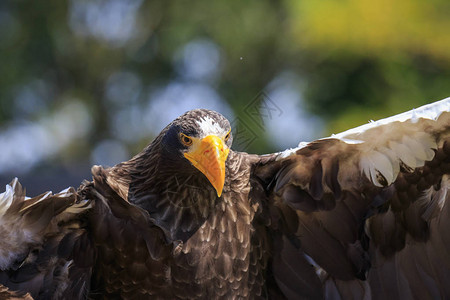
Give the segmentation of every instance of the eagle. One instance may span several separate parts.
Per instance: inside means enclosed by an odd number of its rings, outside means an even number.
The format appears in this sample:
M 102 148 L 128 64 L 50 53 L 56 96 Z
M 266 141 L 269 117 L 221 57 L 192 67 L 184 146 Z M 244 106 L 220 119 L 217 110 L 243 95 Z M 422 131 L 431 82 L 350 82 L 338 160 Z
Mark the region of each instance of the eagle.
M 204 109 L 191 110 L 174 120 L 141 152 L 129 160 L 111 167 L 93 166 L 91 181 L 84 181 L 78 189 L 70 188 L 55 194 L 49 192 L 30 198 L 15 178 L 0 197 L 0 295 L 4 299 L 442 299 L 450 297 L 450 118 L 450 97 L 419 108 L 311 142 L 302 142 L 297 147 L 273 154 L 255 155 L 231 150 L 233 138 L 229 121 L 219 113 Z

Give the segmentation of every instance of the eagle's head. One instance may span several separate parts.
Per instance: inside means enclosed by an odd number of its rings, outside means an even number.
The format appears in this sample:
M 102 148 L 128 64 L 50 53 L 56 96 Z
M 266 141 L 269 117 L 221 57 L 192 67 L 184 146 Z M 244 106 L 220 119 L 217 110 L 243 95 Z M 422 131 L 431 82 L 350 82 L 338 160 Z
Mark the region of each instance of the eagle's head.
M 225 180 L 225 165 L 232 142 L 232 136 L 230 123 L 225 117 L 214 111 L 203 109 L 195 109 L 187 112 L 176 119 L 171 123 L 167 127 L 161 142 L 166 161 L 170 160 L 180 167 L 192 168 L 192 170 L 199 171 L 207 178 L 216 191 L 218 196 L 221 196 Z

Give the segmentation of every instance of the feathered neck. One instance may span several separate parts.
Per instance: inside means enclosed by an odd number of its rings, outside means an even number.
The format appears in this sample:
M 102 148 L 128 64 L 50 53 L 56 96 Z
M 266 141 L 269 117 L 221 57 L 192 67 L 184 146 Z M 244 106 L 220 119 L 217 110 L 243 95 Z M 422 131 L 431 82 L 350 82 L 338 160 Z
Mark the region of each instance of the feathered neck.
M 186 160 L 174 160 L 165 154 L 161 139 L 162 133 L 145 149 L 130 160 L 117 165 L 108 170 L 108 184 L 124 199 L 146 210 L 157 225 L 164 229 L 169 240 L 179 240 L 186 241 L 204 222 L 216 204 L 223 199 L 218 198 L 214 189 L 205 176 L 196 169 Z

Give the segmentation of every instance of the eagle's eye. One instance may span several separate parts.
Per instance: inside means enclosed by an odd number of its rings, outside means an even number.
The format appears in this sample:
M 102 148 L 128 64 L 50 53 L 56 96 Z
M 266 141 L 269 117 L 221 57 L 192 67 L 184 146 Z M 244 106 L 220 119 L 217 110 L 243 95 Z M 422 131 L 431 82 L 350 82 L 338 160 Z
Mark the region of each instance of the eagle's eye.
M 224 139 L 226 141 L 230 138 L 231 130 L 231 128 L 226 135 Z
M 180 133 L 180 140 L 184 146 L 188 146 L 192 145 L 193 141 L 190 137 L 182 133 Z

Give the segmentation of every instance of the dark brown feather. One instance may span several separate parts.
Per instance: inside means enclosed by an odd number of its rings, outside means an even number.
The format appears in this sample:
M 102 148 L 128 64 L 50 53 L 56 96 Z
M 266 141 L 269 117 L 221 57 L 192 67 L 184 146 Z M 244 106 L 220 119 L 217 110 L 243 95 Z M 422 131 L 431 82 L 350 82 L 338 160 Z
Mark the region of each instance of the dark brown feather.
M 73 189 L 61 195 L 45 195 L 27 200 L 20 186 L 15 184 L 13 202 L 0 202 L 0 233 L 5 238 L 0 243 L 0 283 L 10 290 L 0 288 L 0 295 L 14 296 L 15 290 L 25 291 L 37 299 L 229 299 L 233 298 L 256 299 L 369 299 L 450 298 L 450 237 L 447 233 L 450 223 L 450 113 L 438 113 L 431 109 L 431 119 L 411 115 L 409 119 L 385 121 L 353 131 L 313 142 L 287 152 L 261 156 L 230 151 L 226 165 L 226 177 L 222 196 L 218 197 L 210 182 L 180 154 L 179 130 L 193 134 L 199 129 L 197 120 L 207 117 L 227 131 L 230 123 L 219 114 L 205 110 L 194 110 L 181 116 L 166 127 L 154 141 L 135 157 L 112 168 L 92 167 L 93 181 L 83 183 L 76 194 Z M 22 233 L 25 229 L 33 236 L 27 240 Z M 4 248 L 13 247 L 12 257 Z
M 2 232 L 3 238 L 0 244 L 0 249 L 8 249 L 12 253 L 17 252 L 8 265 L 4 265 L 6 257 L 2 256 L 3 267 L 0 272 L 0 283 L 12 290 L 20 290 L 28 292 L 35 299 L 65 298 L 76 299 L 84 299 L 88 294 L 90 287 L 90 278 L 94 252 L 87 237 L 85 229 L 84 215 L 91 203 L 79 200 L 73 189 L 56 195 L 45 194 L 25 201 L 25 194 L 18 182 L 14 181 L 10 184 L 14 189 L 13 199 L 11 205 L 1 217 L 1 230 L 9 229 L 8 233 Z M 24 299 L 32 299 L 23 293 Z M 9 225 L 9 219 L 13 222 Z
M 319 271 L 315 275 L 322 282 L 325 297 L 345 299 L 367 297 L 394 299 L 412 298 L 431 299 L 450 297 L 448 290 L 443 283 L 443 278 L 449 278 L 450 240 L 438 224 L 449 223 L 447 207 L 450 200 L 448 163 L 450 148 L 450 113 L 443 113 L 436 121 L 423 119 L 412 122 L 398 122 L 379 126 L 362 133 L 350 135 L 349 139 L 363 140 L 349 143 L 338 139 L 326 139 L 308 144 L 287 155 L 282 154 L 256 167 L 255 173 L 265 185 L 274 188 L 268 191 L 270 201 L 274 207 L 270 209 L 272 221 L 271 228 L 280 235 L 287 235 L 292 243 L 298 245 L 297 253 L 306 253 Z M 275 277 L 280 287 L 291 286 L 292 277 L 287 278 L 278 270 Z M 368 284 L 356 279 L 365 279 L 369 275 Z M 365 170 L 374 164 L 375 171 Z M 407 147 L 397 146 L 406 143 Z M 287 266 L 284 271 L 289 273 Z M 408 148 L 412 144 L 415 148 Z

